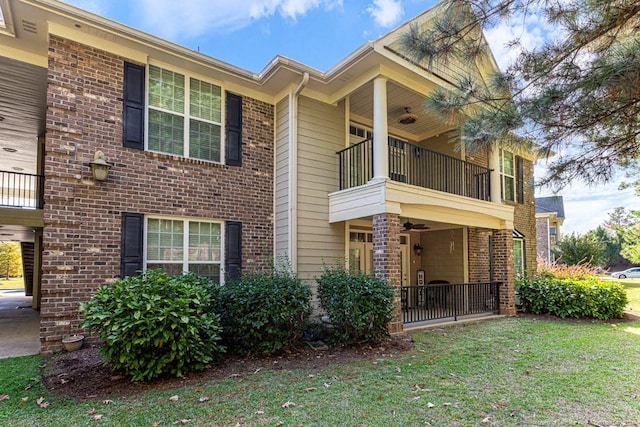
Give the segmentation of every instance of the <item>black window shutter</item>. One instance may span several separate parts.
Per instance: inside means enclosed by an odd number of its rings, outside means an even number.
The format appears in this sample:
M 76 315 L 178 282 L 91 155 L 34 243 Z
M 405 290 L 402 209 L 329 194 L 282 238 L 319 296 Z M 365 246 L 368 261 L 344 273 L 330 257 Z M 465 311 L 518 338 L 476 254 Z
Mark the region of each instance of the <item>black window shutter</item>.
M 233 94 L 227 92 L 226 99 L 226 144 L 225 148 L 226 152 L 226 164 L 232 166 L 242 166 L 242 97 L 237 95 Z
M 517 196 L 517 203 L 524 203 L 524 171 L 523 158 L 516 155 L 516 174 Z
M 227 221 L 226 224 L 225 263 L 226 277 L 229 279 L 236 279 L 240 277 L 242 262 L 242 222 Z
M 144 215 L 137 213 L 122 212 L 122 219 L 121 244 L 121 277 L 134 276 L 139 271 L 143 269 L 143 237 Z
M 143 150 L 144 148 L 144 117 L 145 81 L 145 68 L 142 66 L 126 62 L 125 61 L 124 66 L 123 122 L 123 146 Z

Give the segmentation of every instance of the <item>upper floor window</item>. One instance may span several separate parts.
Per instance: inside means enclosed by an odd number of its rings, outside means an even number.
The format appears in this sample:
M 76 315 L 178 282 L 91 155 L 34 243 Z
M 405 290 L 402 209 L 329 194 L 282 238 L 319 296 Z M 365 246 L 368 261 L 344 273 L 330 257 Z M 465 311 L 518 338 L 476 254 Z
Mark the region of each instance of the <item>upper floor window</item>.
M 151 150 L 214 162 L 221 162 L 222 142 L 221 134 L 222 124 L 222 94 L 219 86 L 150 64 L 148 75 L 148 132 L 147 147 Z
M 502 196 L 503 200 L 515 201 L 515 165 L 513 153 L 500 149 L 500 164 L 501 182 Z
M 506 150 L 500 149 L 499 154 L 501 185 L 502 199 L 513 202 L 524 203 L 524 161 L 522 157 L 516 156 L 513 153 Z

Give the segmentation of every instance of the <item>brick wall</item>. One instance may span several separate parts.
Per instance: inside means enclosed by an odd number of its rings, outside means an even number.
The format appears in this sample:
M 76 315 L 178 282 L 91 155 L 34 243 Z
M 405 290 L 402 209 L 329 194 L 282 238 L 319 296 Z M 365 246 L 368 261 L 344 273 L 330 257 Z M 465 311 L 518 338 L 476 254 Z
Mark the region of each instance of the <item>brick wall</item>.
M 265 266 L 271 257 L 273 228 L 273 106 L 247 97 L 243 97 L 243 167 L 233 167 L 122 147 L 123 58 L 51 35 L 49 50 L 45 168 L 45 192 L 41 327 L 41 343 L 44 352 L 60 348 L 61 335 L 67 331 L 67 327 L 56 326 L 56 320 L 71 320 L 75 330 L 80 320 L 77 311 L 79 302 L 88 300 L 98 286 L 112 282 L 120 274 L 121 212 L 129 212 L 205 219 L 242 221 L 243 225 L 243 267 Z M 97 150 L 102 150 L 113 165 L 107 182 L 94 183 L 88 164 Z
M 490 280 L 490 274 L 489 270 L 490 262 L 490 247 L 491 231 L 470 227 L 468 230 L 468 257 L 469 279 L 470 282 L 485 282 Z
M 514 270 L 513 261 L 513 247 L 512 230 L 494 230 L 492 236 L 493 241 L 494 271 L 494 280 L 502 283 L 499 289 L 499 302 L 500 314 L 509 315 L 513 315 L 516 313 L 515 304 Z
M 510 314 L 512 309 L 512 302 L 507 297 L 507 292 L 513 292 L 513 243 L 511 230 L 495 230 L 491 231 L 469 227 L 468 232 L 469 281 L 490 281 L 489 272 L 490 259 L 489 248 L 489 241 L 493 238 L 494 281 L 504 281 L 504 286 L 501 290 L 501 312 Z M 536 233 L 535 204 L 533 182 L 533 162 L 524 159 L 524 199 L 522 204 L 507 201 L 503 203 L 514 207 L 514 227 L 525 236 L 525 267 L 527 275 L 534 275 L 536 271 Z M 504 273 L 508 267 L 510 273 Z M 503 265 L 504 261 L 510 265 Z M 510 280 L 506 283 L 505 278 Z
M 375 277 L 388 281 L 395 288 L 394 305 L 395 303 L 394 318 L 389 325 L 389 333 L 398 333 L 403 331 L 403 326 L 401 309 L 400 294 L 401 280 L 400 235 L 401 227 L 399 215 L 395 214 L 379 214 L 373 216 L 373 267 Z

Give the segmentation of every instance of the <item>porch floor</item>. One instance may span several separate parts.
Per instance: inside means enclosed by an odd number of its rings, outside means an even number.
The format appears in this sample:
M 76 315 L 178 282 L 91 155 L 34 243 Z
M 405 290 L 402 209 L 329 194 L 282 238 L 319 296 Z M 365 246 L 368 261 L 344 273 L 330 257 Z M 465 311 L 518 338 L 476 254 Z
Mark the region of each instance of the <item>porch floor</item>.
M 482 313 L 480 314 L 474 314 L 462 316 L 458 316 L 456 321 L 454 317 L 441 318 L 417 322 L 405 323 L 403 328 L 405 332 L 409 332 L 427 329 L 433 329 L 448 326 L 497 319 L 506 317 L 508 316 L 489 313 Z

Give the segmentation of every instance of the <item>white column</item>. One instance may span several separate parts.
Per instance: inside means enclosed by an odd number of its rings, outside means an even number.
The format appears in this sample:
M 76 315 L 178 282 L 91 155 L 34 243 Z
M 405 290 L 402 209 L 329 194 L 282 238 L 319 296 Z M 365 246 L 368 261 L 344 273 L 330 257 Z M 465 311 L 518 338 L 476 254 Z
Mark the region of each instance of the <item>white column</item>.
M 373 180 L 383 180 L 388 179 L 389 174 L 388 169 L 388 138 L 387 115 L 387 79 L 380 77 L 374 78 L 373 103 L 373 157 Z
M 489 168 L 491 169 L 490 180 L 490 201 L 497 203 L 501 203 L 501 185 L 499 153 L 499 147 L 491 146 L 489 150 Z

